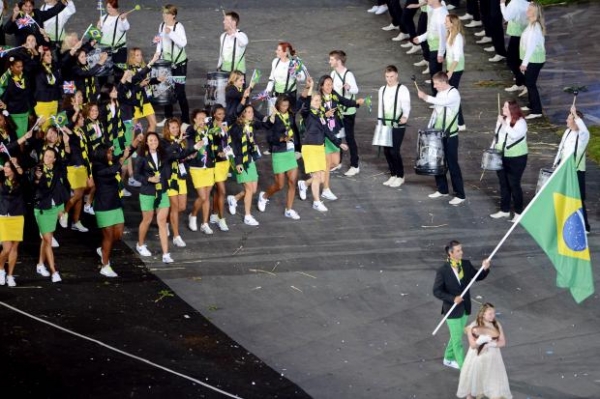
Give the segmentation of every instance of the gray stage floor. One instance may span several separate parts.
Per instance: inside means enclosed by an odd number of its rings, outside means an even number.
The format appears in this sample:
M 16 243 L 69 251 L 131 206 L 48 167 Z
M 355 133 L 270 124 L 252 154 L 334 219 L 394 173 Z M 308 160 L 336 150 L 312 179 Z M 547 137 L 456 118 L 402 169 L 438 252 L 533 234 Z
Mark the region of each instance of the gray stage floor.
M 412 92 L 413 108 L 403 150 L 407 172 L 406 184 L 400 190 L 384 187 L 385 161 L 370 144 L 376 116 L 360 109 L 356 122 L 361 156 L 361 173 L 353 179 L 334 174 L 331 188 L 341 199 L 326 204 L 331 210 L 324 215 L 310 209 L 310 202 L 296 202 L 295 207 L 303 219 L 295 223 L 283 217 L 283 193 L 275 196 L 264 214 L 254 212 L 261 224 L 257 229 L 243 225 L 240 215 L 227 218 L 232 231 L 208 236 L 182 229 L 188 248 L 171 250 L 177 262 L 167 268 L 156 258 L 146 264 L 172 288 L 222 330 L 316 398 L 453 398 L 459 372 L 442 366 L 442 354 L 449 334 L 444 326 L 436 337 L 430 334 L 440 319 L 440 303 L 431 294 L 435 269 L 444 261 L 443 246 L 450 238 L 464 242 L 465 256 L 477 263 L 491 251 L 510 226 L 508 222 L 491 220 L 488 215 L 498 210 L 498 183 L 494 173 L 486 173 L 481 183 L 479 164 L 482 150 L 490 145 L 496 114 L 497 93 L 508 99 L 502 88 L 513 84 L 505 67 L 491 63 L 469 30 L 467 37 L 467 69 L 460 86 L 468 131 L 461 133 L 460 151 L 468 201 L 457 208 L 426 196 L 434 190 L 433 178 L 413 174 L 416 130 L 426 124 L 430 111 Z M 488 300 L 496 305 L 509 342 L 503 354 L 515 398 L 596 398 L 600 396 L 600 327 L 598 294 L 577 306 L 567 291 L 555 288 L 555 272 L 547 258 L 523 229 L 518 227 L 495 257 L 490 278 L 472 288 L 475 306 Z M 421 58 L 405 55 L 390 33 L 379 29 L 389 23 L 389 17 L 366 14 L 372 2 L 363 1 L 309 2 L 223 2 L 223 8 L 238 7 L 242 18 L 241 27 L 250 36 L 249 67 L 259 67 L 267 76 L 278 40 L 291 41 L 315 77 L 328 72 L 327 53 L 334 48 L 348 52 L 348 67 L 355 72 L 362 94 L 373 94 L 384 83 L 382 70 L 388 63 L 399 65 L 401 80 L 410 85 L 410 76 L 416 74 L 421 81 L 425 78 L 412 64 Z M 598 4 L 547 9 L 549 58 L 539 80 L 546 111 L 557 127 L 545 121 L 529 124 L 530 158 L 523 182 L 527 200 L 533 197 L 538 169 L 551 164 L 559 139 L 558 134 L 572 97 L 561 90 L 571 84 L 586 84 L 591 91 L 580 96 L 581 109 L 598 119 L 598 31 L 592 28 L 600 13 Z M 188 31 L 190 62 L 189 94 L 193 106 L 199 106 L 206 71 L 215 69 L 222 15 L 217 2 L 181 1 L 180 19 Z M 148 50 L 160 18 L 157 2 L 142 2 L 145 9 L 131 16 L 132 32 L 129 41 Z M 598 230 L 598 167 L 588 162 L 588 207 L 593 230 Z M 136 201 L 129 201 L 128 240 L 134 246 L 138 218 Z M 270 159 L 266 155 L 259 163 L 261 189 L 271 183 Z M 598 265 L 599 234 L 589 235 L 594 264 Z M 148 247 L 157 251 L 156 237 L 152 237 Z M 229 182 L 228 191 L 237 192 L 237 184 Z

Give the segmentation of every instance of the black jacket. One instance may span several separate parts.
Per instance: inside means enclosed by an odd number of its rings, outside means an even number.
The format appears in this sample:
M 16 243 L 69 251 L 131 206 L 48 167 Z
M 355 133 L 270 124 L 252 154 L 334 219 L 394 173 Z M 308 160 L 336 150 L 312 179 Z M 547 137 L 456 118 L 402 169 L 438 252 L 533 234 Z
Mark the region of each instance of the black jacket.
M 469 260 L 462 259 L 462 266 L 464 274 L 460 284 L 449 263 L 447 262 L 437 270 L 433 289 L 433 293 L 435 297 L 443 301 L 442 310 L 441 314 L 446 314 L 454 304 L 454 298 L 460 295 L 473 278 L 477 272 Z M 470 291 L 467 291 L 461 303 L 457 305 L 448 318 L 460 318 L 464 314 L 470 315 L 471 311 L 471 306 Z M 477 278 L 478 281 L 485 279 L 489 273 L 489 270 L 483 270 Z
M 312 110 L 310 106 L 311 96 L 305 99 L 301 97 L 301 100 L 304 104 L 301 113 L 304 120 L 305 128 L 303 141 L 303 145 L 324 145 L 326 136 L 335 145 L 339 147 L 342 143 L 341 139 L 337 138 L 332 131 L 328 128 L 324 113 L 319 110 Z
M 12 22 L 12 9 L 5 11 L 8 11 L 10 15 L 7 20 L 4 27 L 6 33 L 14 34 L 18 46 L 25 43 L 28 35 L 35 34 L 38 45 L 48 45 L 40 31 L 38 26 L 43 26 L 43 22 L 59 14 L 66 6 L 60 1 L 53 7 L 45 12 L 37 8 L 32 11 L 31 16 L 36 22 L 38 24 L 32 24 L 19 29 L 17 22 L 19 18 L 26 16 L 22 13 L 20 13 L 16 20 Z

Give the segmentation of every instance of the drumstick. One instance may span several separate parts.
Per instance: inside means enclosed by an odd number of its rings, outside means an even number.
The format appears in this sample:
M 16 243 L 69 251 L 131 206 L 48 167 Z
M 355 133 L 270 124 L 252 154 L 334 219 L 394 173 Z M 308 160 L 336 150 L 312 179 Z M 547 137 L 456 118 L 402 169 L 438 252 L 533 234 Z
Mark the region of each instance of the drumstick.
M 120 15 L 122 16 L 126 16 L 131 13 L 135 11 L 137 11 L 141 10 L 141 7 L 138 3 L 134 8 Z
M 480 183 L 482 181 L 485 171 L 485 169 L 483 169 L 480 179 Z
M 416 76 L 414 75 L 412 75 L 411 79 L 412 79 L 414 83 L 417 90 L 418 92 L 419 90 L 419 89 L 418 85 L 416 81 Z
M 500 93 L 497 94 L 498 110 L 498 115 L 501 115 L 500 97 Z

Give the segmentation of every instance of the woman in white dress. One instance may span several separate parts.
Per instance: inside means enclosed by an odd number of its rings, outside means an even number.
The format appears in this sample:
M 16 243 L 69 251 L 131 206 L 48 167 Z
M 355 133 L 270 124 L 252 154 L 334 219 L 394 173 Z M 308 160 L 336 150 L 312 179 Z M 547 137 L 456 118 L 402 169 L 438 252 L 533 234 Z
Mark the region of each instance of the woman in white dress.
M 469 343 L 469 348 L 461 371 L 457 393 L 457 397 L 471 399 L 483 396 L 490 399 L 512 399 L 507 375 L 500 350 L 506 343 L 503 330 L 496 318 L 495 308 L 489 303 L 484 303 L 480 309 L 475 320 L 465 328 Z

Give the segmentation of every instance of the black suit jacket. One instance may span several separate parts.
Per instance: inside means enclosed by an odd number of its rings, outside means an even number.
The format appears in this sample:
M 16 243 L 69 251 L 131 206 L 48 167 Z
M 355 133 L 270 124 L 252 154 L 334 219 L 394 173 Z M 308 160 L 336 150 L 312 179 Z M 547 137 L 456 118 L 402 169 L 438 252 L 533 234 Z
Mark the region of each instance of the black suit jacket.
M 443 301 L 441 314 L 446 314 L 454 304 L 454 297 L 459 296 L 473 278 L 477 272 L 469 260 L 462 259 L 462 266 L 464 275 L 460 285 L 449 263 L 447 262 L 437 270 L 433 289 L 433 293 L 435 297 Z M 471 304 L 470 293 L 468 290 L 461 303 L 457 305 L 448 318 L 460 318 L 464 314 L 470 315 L 471 311 Z M 490 269 L 483 271 L 477 278 L 478 281 L 486 278 Z

